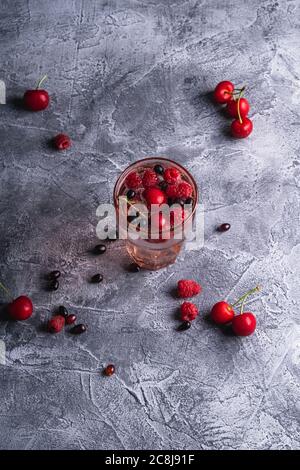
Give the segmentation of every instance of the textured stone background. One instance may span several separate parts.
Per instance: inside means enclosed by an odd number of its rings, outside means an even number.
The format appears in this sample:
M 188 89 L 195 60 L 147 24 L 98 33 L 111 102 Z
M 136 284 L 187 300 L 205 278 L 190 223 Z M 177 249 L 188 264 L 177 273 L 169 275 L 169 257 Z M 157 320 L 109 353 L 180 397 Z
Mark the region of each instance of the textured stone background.
M 173 0 L 57 1 L 1 1 L 1 44 L 0 77 L 7 84 L 7 105 L 0 107 L 1 159 L 0 213 L 1 217 L 1 278 L 15 295 L 28 292 L 35 304 L 35 315 L 25 323 L 0 322 L 0 338 L 6 342 L 8 364 L 0 366 L 0 448 L 5 449 L 297 449 L 300 443 L 299 346 L 299 200 L 300 10 L 298 1 L 194 1 Z M 110 201 L 115 179 L 122 169 L 142 156 L 164 154 L 184 164 L 196 176 L 205 208 L 205 247 L 197 252 L 183 252 L 176 265 L 162 271 L 131 274 L 124 269 L 129 261 L 120 242 L 109 244 L 106 256 L 94 258 L 87 251 L 95 244 L 96 210 L 99 203 Z M 224 334 L 202 318 L 216 300 L 226 297 L 232 300 L 257 283 L 263 284 L 263 293 L 250 302 L 259 322 L 256 334 L 244 340 Z M 212 103 L 209 93 L 222 78 L 247 85 L 255 131 L 248 140 L 235 141 L 228 134 L 229 122 Z M 199 278 L 204 292 L 197 300 L 202 313 L 192 329 L 182 334 L 175 332 L 177 301 L 169 294 L 182 276 Z M 76 338 L 67 333 L 48 335 L 42 325 L 61 302 L 90 326 L 88 333 Z M 45 72 L 49 75 L 47 86 L 52 98 L 51 107 L 42 113 L 29 113 L 20 107 L 19 97 Z M 74 142 L 72 149 L 66 153 L 55 152 L 48 144 L 50 138 L 61 130 L 70 134 Z M 42 275 L 55 267 L 64 271 L 59 292 L 46 292 Z M 108 379 L 101 376 L 101 368 L 110 361 L 116 364 L 118 374 Z M 89 275 L 102 271 L 106 280 L 99 287 L 88 283 Z M 230 232 L 220 235 L 215 232 L 216 225 L 225 221 L 232 223 Z

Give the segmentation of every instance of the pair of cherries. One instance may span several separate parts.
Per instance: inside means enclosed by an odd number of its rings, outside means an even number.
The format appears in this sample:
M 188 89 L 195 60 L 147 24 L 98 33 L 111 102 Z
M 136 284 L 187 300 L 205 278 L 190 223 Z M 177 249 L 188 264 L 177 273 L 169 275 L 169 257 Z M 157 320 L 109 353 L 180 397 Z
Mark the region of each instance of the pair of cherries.
M 260 286 L 256 286 L 255 288 L 248 291 L 242 296 L 232 305 L 225 301 L 221 301 L 215 304 L 212 309 L 210 314 L 212 319 L 216 324 L 223 325 L 231 323 L 232 328 L 235 334 L 239 336 L 248 336 L 254 333 L 256 326 L 256 318 L 253 313 L 243 311 L 245 302 L 248 296 L 260 290 Z M 234 309 L 235 305 L 240 307 L 240 314 L 236 315 Z
M 245 138 L 249 136 L 253 129 L 253 122 L 247 117 L 250 109 L 249 103 L 247 99 L 242 97 L 245 87 L 239 89 L 235 89 L 233 83 L 229 81 L 221 81 L 216 87 L 214 91 L 214 100 L 219 104 L 226 104 L 226 111 L 231 117 L 235 118 L 231 125 L 231 133 L 234 138 Z

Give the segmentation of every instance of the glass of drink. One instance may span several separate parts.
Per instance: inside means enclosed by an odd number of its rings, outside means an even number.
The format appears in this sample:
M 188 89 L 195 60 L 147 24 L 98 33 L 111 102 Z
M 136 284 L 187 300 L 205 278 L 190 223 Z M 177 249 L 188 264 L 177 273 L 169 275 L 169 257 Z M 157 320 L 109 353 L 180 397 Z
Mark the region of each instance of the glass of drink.
M 150 157 L 138 161 L 126 168 L 119 177 L 114 187 L 114 201 L 118 226 L 119 237 L 126 240 L 126 248 L 129 254 L 136 264 L 142 268 L 152 270 L 160 269 L 174 263 L 185 241 L 187 234 L 191 229 L 198 199 L 198 188 L 192 176 L 184 167 L 173 161 L 162 157 Z

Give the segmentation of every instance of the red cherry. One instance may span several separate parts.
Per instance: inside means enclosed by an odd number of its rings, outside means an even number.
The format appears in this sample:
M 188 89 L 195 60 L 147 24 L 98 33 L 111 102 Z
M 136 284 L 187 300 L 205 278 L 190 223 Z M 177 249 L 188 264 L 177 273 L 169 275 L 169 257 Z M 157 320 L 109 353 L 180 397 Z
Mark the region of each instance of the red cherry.
M 48 76 L 44 76 L 39 82 L 36 89 L 32 90 L 27 90 L 24 95 L 24 103 L 27 108 L 33 111 L 40 111 L 45 109 L 48 107 L 50 99 L 47 91 L 39 88 L 42 83 L 47 77 Z
M 253 125 L 251 120 L 246 117 L 245 117 L 242 122 L 242 123 L 237 119 L 232 122 L 231 127 L 231 133 L 233 137 L 238 138 L 244 138 L 248 137 L 251 133 L 253 129 Z
M 16 320 L 20 320 L 20 321 L 28 319 L 32 314 L 33 310 L 33 305 L 31 299 L 26 296 L 21 296 L 17 298 L 13 301 L 13 302 L 9 304 L 8 309 L 10 315 L 12 319 Z
M 167 202 L 167 198 L 165 193 L 161 190 L 158 188 L 149 188 L 144 191 L 143 195 L 148 205 L 156 204 L 160 205 Z
M 231 321 L 234 317 L 234 311 L 231 305 L 224 301 L 219 301 L 221 302 L 216 303 L 213 307 L 210 314 L 213 321 L 218 324 L 225 324 Z
M 234 118 L 238 119 L 238 100 L 230 100 L 227 105 L 226 109 L 229 115 Z M 244 98 L 240 98 L 239 105 L 240 116 L 243 118 L 247 116 L 249 112 L 250 108 L 250 106 L 248 100 Z
M 250 335 L 255 331 L 256 327 L 256 319 L 254 315 L 250 312 L 246 312 L 241 314 L 234 317 L 232 323 L 232 327 L 235 334 L 239 336 L 246 336 Z
M 64 150 L 70 147 L 71 145 L 71 140 L 69 136 L 64 134 L 58 134 L 54 139 L 54 143 L 55 147 L 59 150 Z
M 228 102 L 232 99 L 232 93 L 234 90 L 234 85 L 229 81 L 221 81 L 216 87 L 214 91 L 214 98 L 216 102 L 220 104 L 224 104 Z

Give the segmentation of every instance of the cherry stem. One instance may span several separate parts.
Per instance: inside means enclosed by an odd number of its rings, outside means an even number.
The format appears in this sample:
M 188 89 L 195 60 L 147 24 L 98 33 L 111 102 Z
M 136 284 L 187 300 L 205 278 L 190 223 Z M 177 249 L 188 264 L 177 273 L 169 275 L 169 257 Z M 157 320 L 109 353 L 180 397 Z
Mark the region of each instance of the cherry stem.
M 261 290 L 260 286 L 259 285 L 254 288 L 250 290 L 247 292 L 242 296 L 233 304 L 232 303 L 232 307 L 236 306 L 241 303 L 242 303 L 241 308 L 241 314 L 243 311 L 244 304 L 249 295 L 250 295 Z
M 39 89 L 41 85 L 47 78 L 47 74 L 45 75 L 41 78 L 37 84 L 36 89 Z
M 240 88 L 239 97 L 238 95 L 237 111 L 240 124 L 242 124 L 243 123 L 240 112 L 240 100 L 245 89 L 245 85 L 241 90 Z
M 10 291 L 0 282 L 0 287 L 8 296 L 9 297 L 12 299 L 13 299 L 13 297 Z

